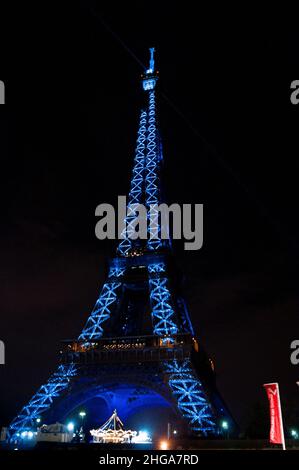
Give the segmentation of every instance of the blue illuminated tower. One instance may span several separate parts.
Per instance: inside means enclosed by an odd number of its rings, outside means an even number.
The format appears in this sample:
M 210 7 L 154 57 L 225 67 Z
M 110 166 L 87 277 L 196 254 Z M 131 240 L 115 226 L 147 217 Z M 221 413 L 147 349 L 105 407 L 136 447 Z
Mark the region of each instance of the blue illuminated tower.
M 156 113 L 156 87 L 159 73 L 155 70 L 154 51 L 151 47 L 149 68 L 141 75 L 146 104 L 140 113 L 137 141 L 127 205 L 126 225 L 116 251 L 116 256 L 109 261 L 107 277 L 96 303 L 78 339 L 63 342 L 59 366 L 46 384 L 42 386 L 12 422 L 9 429 L 12 441 L 25 435 L 29 431 L 35 429 L 37 420 L 49 423 L 63 420 L 76 408 L 95 398 L 103 399 L 110 415 L 114 408 L 118 409 L 123 419 L 138 410 L 151 406 L 168 406 L 187 433 L 204 436 L 221 434 L 221 421 L 231 419 L 215 386 L 213 364 L 201 347 L 194 333 L 186 304 L 181 294 L 170 241 L 161 238 L 161 223 L 156 205 L 161 204 L 161 169 L 163 158 Z M 147 209 L 152 208 L 147 237 L 143 240 L 131 238 L 135 230 L 136 210 L 139 204 L 145 205 Z

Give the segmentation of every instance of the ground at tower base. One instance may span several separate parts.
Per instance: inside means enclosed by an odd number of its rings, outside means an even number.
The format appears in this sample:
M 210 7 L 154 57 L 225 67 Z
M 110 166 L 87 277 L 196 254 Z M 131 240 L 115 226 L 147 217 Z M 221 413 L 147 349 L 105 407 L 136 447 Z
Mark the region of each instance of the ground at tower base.
M 213 439 L 173 438 L 169 440 L 164 436 L 154 439 L 152 443 L 134 444 L 127 443 L 125 444 L 118 444 L 108 443 L 110 444 L 99 443 L 91 445 L 83 442 L 79 443 L 60 443 L 42 442 L 29 446 L 13 447 L 7 444 L 3 443 L 0 448 L 0 452 L 13 452 L 17 450 L 22 452 L 59 451 L 80 451 L 85 453 L 92 452 L 97 452 L 101 454 L 105 452 L 116 451 L 138 451 L 142 450 L 175 451 L 188 451 L 192 450 L 211 451 L 222 451 L 237 450 L 244 451 L 248 450 L 267 451 L 281 451 L 281 445 L 271 445 L 267 439 L 257 439 L 253 440 L 247 439 Z M 297 439 L 290 439 L 286 441 L 286 450 L 299 451 L 299 444 Z

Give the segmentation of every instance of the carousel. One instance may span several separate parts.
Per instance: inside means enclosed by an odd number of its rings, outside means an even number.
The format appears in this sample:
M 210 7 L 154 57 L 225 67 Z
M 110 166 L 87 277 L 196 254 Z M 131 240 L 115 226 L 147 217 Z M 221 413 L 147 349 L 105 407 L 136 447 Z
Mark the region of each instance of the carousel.
M 112 415 L 99 429 L 92 429 L 90 432 L 93 438 L 93 443 L 105 443 L 122 444 L 134 442 L 134 439 L 137 435 L 137 431 L 127 430 L 124 429 L 124 425 L 118 415 L 115 409 Z

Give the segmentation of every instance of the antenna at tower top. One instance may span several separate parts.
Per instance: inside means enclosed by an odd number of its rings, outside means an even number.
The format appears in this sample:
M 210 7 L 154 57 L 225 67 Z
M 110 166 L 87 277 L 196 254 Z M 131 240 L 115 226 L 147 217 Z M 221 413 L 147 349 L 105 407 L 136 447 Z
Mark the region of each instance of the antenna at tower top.
M 150 57 L 149 68 L 146 72 L 147 73 L 153 73 L 154 71 L 154 67 L 155 63 L 154 56 L 155 48 L 153 47 L 151 48 L 149 48 L 150 53 Z
M 157 75 L 158 72 L 155 72 L 155 61 L 154 56 L 155 48 L 153 47 L 149 48 L 150 54 L 149 68 L 146 71 L 142 76 L 142 79 L 143 89 L 147 91 L 155 88 L 155 85 L 158 78 Z

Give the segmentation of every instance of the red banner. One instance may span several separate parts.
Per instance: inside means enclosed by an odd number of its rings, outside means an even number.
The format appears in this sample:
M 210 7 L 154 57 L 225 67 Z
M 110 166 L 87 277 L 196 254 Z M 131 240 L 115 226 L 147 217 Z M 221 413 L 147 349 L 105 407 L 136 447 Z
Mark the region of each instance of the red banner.
M 280 400 L 279 389 L 278 383 L 271 383 L 269 384 L 264 384 L 268 398 L 269 402 L 270 410 L 270 442 L 276 444 L 282 444 L 285 449 L 285 442 L 284 437 L 282 417 Z

